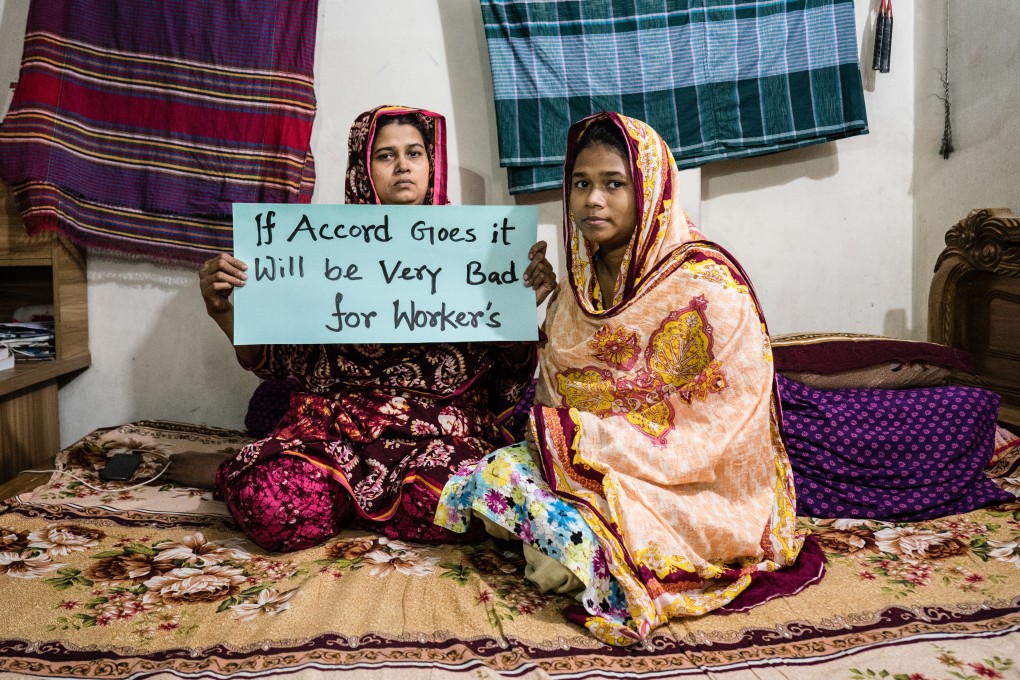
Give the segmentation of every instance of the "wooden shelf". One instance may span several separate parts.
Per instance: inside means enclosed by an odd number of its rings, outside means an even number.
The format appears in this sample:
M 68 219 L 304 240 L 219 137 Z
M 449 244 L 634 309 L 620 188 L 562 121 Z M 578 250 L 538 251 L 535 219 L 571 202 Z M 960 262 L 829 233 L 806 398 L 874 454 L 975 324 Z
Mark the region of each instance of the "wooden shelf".
M 0 371 L 0 485 L 21 471 L 52 459 L 59 449 L 59 379 L 87 368 L 91 361 L 88 344 L 88 323 L 85 258 L 79 249 L 53 234 L 31 237 L 27 235 L 8 189 L 0 183 L 0 318 L 9 319 L 14 310 L 24 305 L 53 304 L 56 359 L 49 361 L 16 363 L 15 368 Z
M 22 258 L 16 257 L 12 257 L 8 254 L 0 253 L 0 267 L 47 267 L 52 265 L 52 259 L 48 257 L 28 257 Z
M 54 380 L 65 375 L 87 368 L 90 364 L 91 359 L 90 354 L 86 353 L 71 358 L 46 361 L 16 363 L 15 367 L 11 369 L 0 371 L 0 397 L 22 390 L 47 381 Z

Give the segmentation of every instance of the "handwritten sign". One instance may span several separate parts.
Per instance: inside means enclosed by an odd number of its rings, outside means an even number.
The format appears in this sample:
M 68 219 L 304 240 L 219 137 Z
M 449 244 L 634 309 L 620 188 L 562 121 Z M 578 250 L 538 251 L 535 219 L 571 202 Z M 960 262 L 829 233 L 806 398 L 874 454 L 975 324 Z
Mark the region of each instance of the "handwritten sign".
M 237 203 L 233 207 L 234 256 L 248 264 L 246 284 L 234 290 L 234 339 L 236 344 L 432 343 L 437 342 L 536 340 L 538 325 L 534 291 L 523 284 L 523 274 L 528 264 L 527 252 L 537 239 L 537 206 L 419 206 L 259 204 Z

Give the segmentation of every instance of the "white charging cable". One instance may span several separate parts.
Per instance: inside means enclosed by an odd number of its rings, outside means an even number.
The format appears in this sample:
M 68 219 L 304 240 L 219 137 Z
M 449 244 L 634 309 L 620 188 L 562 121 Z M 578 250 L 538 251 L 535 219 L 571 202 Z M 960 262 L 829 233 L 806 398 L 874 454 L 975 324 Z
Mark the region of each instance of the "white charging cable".
M 47 474 L 55 472 L 72 478 L 78 481 L 83 485 L 94 490 L 103 492 L 118 491 L 123 492 L 149 485 L 166 472 L 170 464 L 170 456 L 156 451 L 145 451 L 149 453 L 162 456 L 167 460 L 166 465 L 155 475 L 141 483 L 126 487 L 112 488 L 96 487 L 80 477 L 72 473 L 65 470 L 56 468 L 45 470 L 22 470 L 20 474 L 29 473 Z

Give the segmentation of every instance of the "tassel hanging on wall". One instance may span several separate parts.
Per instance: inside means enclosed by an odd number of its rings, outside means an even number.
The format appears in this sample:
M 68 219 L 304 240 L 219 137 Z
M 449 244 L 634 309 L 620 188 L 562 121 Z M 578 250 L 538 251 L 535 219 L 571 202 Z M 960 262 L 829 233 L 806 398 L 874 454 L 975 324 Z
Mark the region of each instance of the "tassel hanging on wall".
M 941 97 L 944 107 L 944 130 L 939 153 L 944 159 L 948 159 L 953 150 L 951 121 L 950 116 L 951 111 L 950 96 L 949 63 L 949 0 L 945 1 L 945 25 L 946 29 L 945 42 L 945 68 L 941 78 L 943 87 L 943 93 Z

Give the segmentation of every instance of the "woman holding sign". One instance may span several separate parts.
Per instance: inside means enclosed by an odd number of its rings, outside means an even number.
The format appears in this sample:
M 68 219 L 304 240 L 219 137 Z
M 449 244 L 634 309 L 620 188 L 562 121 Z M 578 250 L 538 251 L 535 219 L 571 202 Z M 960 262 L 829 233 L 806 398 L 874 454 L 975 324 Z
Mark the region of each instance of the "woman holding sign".
M 530 383 L 535 365 L 533 346 L 523 343 L 451 343 L 422 345 L 284 345 L 235 347 L 241 364 L 263 378 L 297 380 L 286 414 L 267 436 L 229 457 L 179 456 L 170 472 L 177 481 L 202 486 L 214 486 L 239 524 L 253 541 L 270 550 L 293 550 L 312 546 L 344 529 L 359 526 L 375 529 L 389 537 L 437 543 L 465 538 L 432 523 L 441 489 L 453 471 L 512 441 L 503 426 Z M 351 129 L 346 187 L 347 203 L 406 204 L 448 204 L 445 118 L 429 111 L 385 105 L 360 115 Z M 199 279 L 208 312 L 232 341 L 234 315 L 228 297 L 234 287 L 244 285 L 246 264 L 222 253 L 204 265 Z M 539 304 L 555 288 L 555 275 L 545 256 L 545 242 L 537 243 L 528 254 L 531 262 L 524 275 L 525 284 L 535 289 Z
M 794 488 L 789 462 L 779 435 L 769 339 L 759 305 L 744 272 L 720 247 L 703 239 L 681 209 L 677 193 L 677 171 L 666 143 L 647 124 L 613 113 L 601 113 L 576 123 L 569 131 L 564 187 L 564 234 L 568 276 L 550 302 L 545 322 L 548 340 L 540 353 L 540 375 L 527 444 L 503 448 L 450 479 L 444 490 L 435 521 L 452 530 L 465 530 L 478 514 L 495 534 L 512 534 L 524 540 L 528 577 L 544 589 L 576 594 L 585 609 L 573 617 L 604 642 L 632 644 L 672 617 L 700 615 L 727 604 L 751 584 L 753 574 L 777 570 L 796 561 L 805 537 L 796 528 Z

